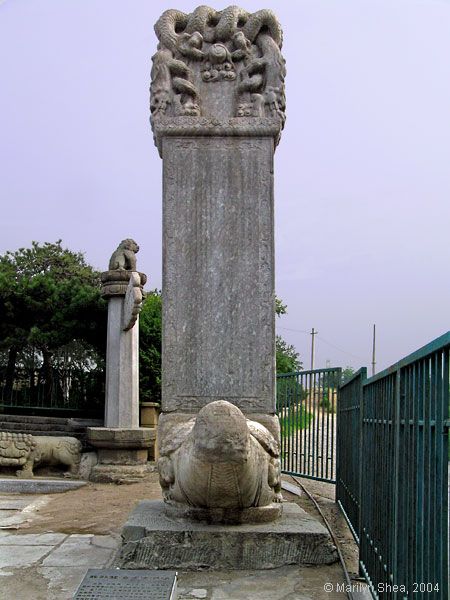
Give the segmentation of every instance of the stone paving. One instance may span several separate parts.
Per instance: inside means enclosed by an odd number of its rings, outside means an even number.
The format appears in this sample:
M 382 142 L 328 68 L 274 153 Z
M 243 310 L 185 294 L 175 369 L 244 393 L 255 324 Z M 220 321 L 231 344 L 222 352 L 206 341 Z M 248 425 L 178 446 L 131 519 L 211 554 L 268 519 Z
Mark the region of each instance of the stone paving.
M 2 495 L 0 499 L 0 600 L 60 600 L 71 599 L 75 590 L 88 568 L 103 567 L 109 564 L 117 545 L 117 539 L 110 535 L 74 534 L 52 532 L 36 534 L 18 533 L 18 527 L 32 520 L 41 507 L 51 500 L 49 496 L 21 495 Z
M 57 532 L 25 533 L 30 523 L 39 521 L 39 510 L 56 497 L 47 495 L 22 495 L 2 494 L 0 498 L 0 600 L 70 600 L 88 568 L 109 568 L 119 543 L 119 523 L 112 529 L 113 535 L 99 535 L 88 533 Z M 179 572 L 178 583 L 178 600 L 337 600 L 346 598 L 346 594 L 336 590 L 337 582 L 342 586 L 343 576 L 341 566 L 337 563 L 333 565 L 308 567 L 290 566 L 272 570 L 258 571 L 213 571 Z M 324 583 L 330 583 L 334 589 L 330 592 L 324 590 Z M 88 505 L 85 510 L 92 512 L 92 508 Z

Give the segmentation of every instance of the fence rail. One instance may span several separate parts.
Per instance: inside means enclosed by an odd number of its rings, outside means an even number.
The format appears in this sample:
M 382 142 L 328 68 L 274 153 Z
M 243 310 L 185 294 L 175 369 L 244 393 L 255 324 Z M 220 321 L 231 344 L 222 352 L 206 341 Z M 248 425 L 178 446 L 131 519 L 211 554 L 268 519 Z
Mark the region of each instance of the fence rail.
M 370 584 L 373 597 L 383 599 L 413 597 L 419 599 L 448 598 L 448 447 L 450 380 L 449 374 L 450 332 L 368 380 L 363 369 L 341 387 L 338 411 L 338 441 L 336 498 L 350 523 L 360 546 L 360 569 Z
M 341 380 L 341 368 L 330 368 L 277 375 L 277 410 L 280 421 L 282 470 L 285 473 L 331 482 L 335 481 L 336 414 L 338 391 Z
M 363 384 L 367 377 L 367 368 L 361 368 L 354 376 L 342 385 L 340 389 L 337 423 L 338 432 L 337 441 L 337 463 L 336 498 L 343 509 L 355 538 L 359 543 L 360 527 L 360 491 L 362 457 L 361 430 L 361 403 Z

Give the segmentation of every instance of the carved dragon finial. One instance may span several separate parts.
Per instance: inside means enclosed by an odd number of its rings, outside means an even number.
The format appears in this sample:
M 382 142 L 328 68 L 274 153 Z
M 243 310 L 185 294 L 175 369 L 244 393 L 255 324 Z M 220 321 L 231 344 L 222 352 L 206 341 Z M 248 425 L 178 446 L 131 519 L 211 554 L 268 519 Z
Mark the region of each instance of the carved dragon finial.
M 285 113 L 284 78 L 285 74 L 284 60 L 281 54 L 282 30 L 273 12 L 265 8 L 252 14 L 236 6 L 231 6 L 219 12 L 207 6 L 198 6 L 191 15 L 172 9 L 165 11 L 155 25 L 155 31 L 159 41 L 158 50 L 153 59 L 151 91 L 151 105 L 152 121 L 160 117 L 190 116 L 221 117 L 225 114 L 230 117 L 269 117 L 279 119 L 284 125 Z M 222 87 L 219 92 L 208 84 L 214 84 L 233 87 Z M 207 101 L 210 95 L 216 95 L 215 101 Z M 219 104 L 221 113 L 214 114 Z

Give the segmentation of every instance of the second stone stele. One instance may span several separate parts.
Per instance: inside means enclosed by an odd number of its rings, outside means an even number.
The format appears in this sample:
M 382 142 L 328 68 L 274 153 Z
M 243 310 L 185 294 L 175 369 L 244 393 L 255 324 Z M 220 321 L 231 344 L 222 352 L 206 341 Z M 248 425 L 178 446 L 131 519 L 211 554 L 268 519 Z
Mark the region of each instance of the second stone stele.
M 160 458 L 158 466 L 164 501 L 139 503 L 123 530 L 123 544 L 117 564 L 126 568 L 269 568 L 286 564 L 332 562 L 336 552 L 324 527 L 294 504 L 281 503 L 279 442 L 280 430 L 276 413 L 273 158 L 285 119 L 284 79 L 286 70 L 281 52 L 282 32 L 274 13 L 265 9 L 252 14 L 235 6 L 219 11 L 201 5 L 191 15 L 168 9 L 154 27 L 160 43 L 153 59 L 151 90 L 151 120 L 156 143 L 163 160 L 163 293 L 162 408 L 158 429 Z

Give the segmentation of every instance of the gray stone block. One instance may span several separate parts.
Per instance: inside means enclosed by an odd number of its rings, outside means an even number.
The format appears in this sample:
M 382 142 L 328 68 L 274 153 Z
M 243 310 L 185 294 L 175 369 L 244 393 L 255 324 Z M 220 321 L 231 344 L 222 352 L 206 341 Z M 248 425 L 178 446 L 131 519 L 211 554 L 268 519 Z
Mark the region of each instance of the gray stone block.
M 120 568 L 145 569 L 268 569 L 290 564 L 330 564 L 337 559 L 336 550 L 327 529 L 295 504 L 285 503 L 282 518 L 269 523 L 232 525 L 209 525 L 203 522 L 190 521 L 167 516 L 163 501 L 143 501 L 137 505 L 122 531 L 122 545 L 114 564 Z
M 274 142 L 270 135 L 252 138 L 228 137 L 168 137 L 163 140 L 164 206 L 163 233 L 164 254 L 163 355 L 162 408 L 164 412 L 179 411 L 193 412 L 215 400 L 227 400 L 238 406 L 244 413 L 275 413 L 274 243 L 273 232 L 273 160 Z
M 71 480 L 33 479 L 20 479 L 6 478 L 4 479 L 0 479 L 0 492 L 13 493 L 38 494 L 47 494 L 64 492 L 79 488 L 87 484 L 85 481 Z

